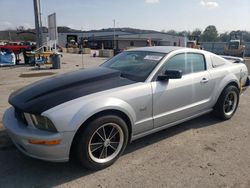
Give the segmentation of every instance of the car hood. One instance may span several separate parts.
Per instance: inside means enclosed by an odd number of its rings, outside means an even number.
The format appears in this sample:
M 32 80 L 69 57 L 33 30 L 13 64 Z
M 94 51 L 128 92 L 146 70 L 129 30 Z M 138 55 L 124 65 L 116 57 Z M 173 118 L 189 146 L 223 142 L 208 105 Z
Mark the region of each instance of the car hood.
M 101 67 L 91 69 L 84 69 L 56 76 L 39 81 L 18 90 L 10 95 L 9 99 L 9 103 L 19 110 L 30 113 L 35 114 L 40 114 L 45 111 L 51 108 L 68 101 L 87 95 L 94 93 L 99 92 L 117 87 L 123 86 L 135 83 L 136 82 L 122 77 L 119 71 Z

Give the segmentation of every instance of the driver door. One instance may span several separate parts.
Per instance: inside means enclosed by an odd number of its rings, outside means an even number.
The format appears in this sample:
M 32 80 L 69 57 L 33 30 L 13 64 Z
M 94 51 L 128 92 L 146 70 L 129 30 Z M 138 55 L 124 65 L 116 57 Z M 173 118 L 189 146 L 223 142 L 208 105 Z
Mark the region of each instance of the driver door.
M 165 72 L 165 70 L 181 70 L 183 75 L 181 79 L 169 79 L 165 81 L 159 81 L 157 80 L 152 82 L 153 98 L 153 110 L 154 128 L 166 125 L 189 117 L 203 110 L 208 106 L 212 90 L 211 83 L 209 82 L 210 76 L 209 72 L 206 69 L 205 58 L 202 54 L 188 53 L 183 53 L 176 55 L 166 62 L 161 72 Z

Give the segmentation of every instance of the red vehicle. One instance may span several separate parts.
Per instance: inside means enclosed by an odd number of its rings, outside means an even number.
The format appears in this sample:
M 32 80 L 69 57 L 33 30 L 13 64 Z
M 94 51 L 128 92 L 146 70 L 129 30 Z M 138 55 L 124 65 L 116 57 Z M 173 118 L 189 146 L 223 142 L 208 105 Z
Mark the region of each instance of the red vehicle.
M 31 49 L 30 48 L 30 46 L 26 45 L 21 45 L 20 43 L 16 42 L 12 42 L 5 45 L 0 45 L 0 49 L 2 50 L 4 49 L 8 49 L 13 51 L 13 53 L 18 54 L 19 54 L 25 50 Z
M 23 53 L 24 60 L 25 64 L 28 64 L 29 60 L 27 56 L 26 55 L 26 51 L 31 51 L 32 47 L 29 45 L 23 45 L 22 43 L 18 42 L 8 42 L 7 44 L 1 45 L 0 46 L 0 51 L 10 52 L 8 53 L 13 52 L 15 54 L 16 64 L 19 64 L 20 62 L 19 54 L 22 53 Z

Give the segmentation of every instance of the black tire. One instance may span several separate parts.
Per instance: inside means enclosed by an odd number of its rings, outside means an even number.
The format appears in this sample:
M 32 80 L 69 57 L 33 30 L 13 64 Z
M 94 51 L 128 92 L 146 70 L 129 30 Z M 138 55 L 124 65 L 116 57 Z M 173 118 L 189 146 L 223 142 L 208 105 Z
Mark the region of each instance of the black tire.
M 74 154 L 75 156 L 83 167 L 93 170 L 99 170 L 107 167 L 113 164 L 119 157 L 123 152 L 128 142 L 128 129 L 126 124 L 124 120 L 118 116 L 112 115 L 105 115 L 107 116 L 102 116 L 95 119 L 86 125 L 83 125 L 76 139 L 75 152 Z
M 244 58 L 245 54 L 246 53 L 242 52 L 241 57 L 242 58 Z
M 234 114 L 237 109 L 239 101 L 239 89 L 236 87 L 232 85 L 228 86 L 222 91 L 222 92 L 214 108 L 214 114 L 219 118 L 223 120 L 227 120 L 231 118 Z

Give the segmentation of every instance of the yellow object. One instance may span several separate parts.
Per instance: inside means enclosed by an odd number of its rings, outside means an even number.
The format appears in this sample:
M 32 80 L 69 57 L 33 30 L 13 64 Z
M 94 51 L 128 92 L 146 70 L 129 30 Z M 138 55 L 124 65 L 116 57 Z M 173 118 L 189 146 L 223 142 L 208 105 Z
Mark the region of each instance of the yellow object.
M 224 52 L 226 55 L 235 56 L 243 57 L 244 55 L 245 49 L 245 45 L 240 44 L 240 42 L 238 42 L 238 46 L 237 48 L 237 44 L 235 48 L 234 48 L 230 46 L 230 43 L 226 45 L 225 44 L 224 51 Z M 235 44 L 237 42 L 236 40 Z
M 34 53 L 30 52 L 26 52 L 26 55 L 29 57 L 35 57 L 33 56 L 38 57 L 40 57 L 38 56 L 47 58 L 51 56 L 54 52 L 50 51 L 48 51 L 46 52 Z
M 37 58 L 45 58 L 46 60 L 45 64 L 46 63 L 52 63 L 48 61 L 50 56 L 55 52 L 50 51 L 42 52 L 34 52 L 30 51 L 32 52 L 26 52 L 26 56 L 30 58 L 30 57 Z

